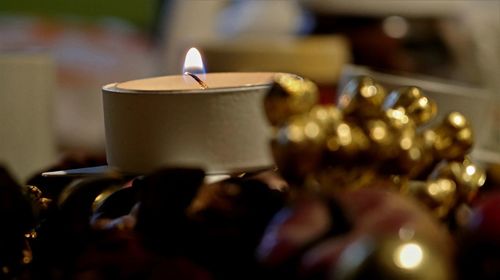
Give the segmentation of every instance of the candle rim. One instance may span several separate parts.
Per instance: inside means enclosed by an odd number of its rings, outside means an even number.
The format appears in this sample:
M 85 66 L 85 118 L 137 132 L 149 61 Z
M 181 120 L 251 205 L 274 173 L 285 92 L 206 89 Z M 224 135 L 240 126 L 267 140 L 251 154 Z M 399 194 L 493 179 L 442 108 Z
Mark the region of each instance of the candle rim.
M 113 83 L 108 84 L 103 86 L 102 89 L 105 92 L 127 94 L 162 94 L 201 94 L 212 93 L 221 94 L 231 92 L 244 92 L 249 90 L 268 89 L 272 84 L 274 76 L 288 73 L 276 72 L 212 72 L 205 75 L 223 75 L 228 74 L 251 75 L 253 74 L 268 75 L 269 79 L 265 82 L 251 83 L 247 84 L 224 86 L 209 87 L 205 89 L 199 88 L 190 88 L 184 89 L 180 88 L 170 89 L 159 89 L 155 88 L 151 89 L 122 88 L 118 85 L 130 82 L 134 82 L 171 77 L 179 78 L 183 76 L 181 75 L 159 76 Z
M 113 83 L 103 86 L 102 90 L 106 92 L 112 93 L 129 94 L 148 94 L 152 95 L 167 94 L 201 94 L 212 93 L 221 94 L 233 92 L 244 92 L 250 90 L 267 89 L 273 84 L 271 82 L 267 84 L 251 85 L 246 85 L 231 87 L 221 87 L 202 89 L 183 89 L 161 90 L 152 90 L 122 89 L 115 86 L 119 83 Z

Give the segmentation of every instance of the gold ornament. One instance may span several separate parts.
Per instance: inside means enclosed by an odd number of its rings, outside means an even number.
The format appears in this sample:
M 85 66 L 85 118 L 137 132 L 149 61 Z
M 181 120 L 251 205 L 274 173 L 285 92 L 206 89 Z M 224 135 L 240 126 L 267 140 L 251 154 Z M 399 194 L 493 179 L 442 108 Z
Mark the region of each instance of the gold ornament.
M 415 124 L 411 118 L 407 115 L 403 109 L 389 109 L 385 111 L 385 115 L 384 118 L 387 123 L 391 126 L 397 129 L 399 129 L 410 128 L 415 129 Z
M 319 164 L 323 153 L 325 135 L 319 122 L 305 113 L 304 115 L 296 116 L 290 119 L 286 125 L 278 129 L 271 142 L 272 152 L 276 163 L 282 175 L 290 182 L 297 183 L 301 183 L 307 174 L 315 170 Z
M 317 104 L 317 89 L 312 82 L 293 75 L 279 75 L 264 102 L 269 120 L 274 127 L 274 135 L 272 141 L 272 150 L 275 161 L 283 177 L 292 185 L 301 186 L 328 194 L 340 189 L 351 189 L 375 185 L 385 180 L 385 186 L 390 186 L 416 197 L 431 208 L 439 218 L 445 217 L 458 203 L 469 202 L 485 182 L 485 171 L 464 158 L 473 146 L 473 135 L 471 127 L 465 116 L 457 112 L 451 112 L 438 124 L 430 129 L 418 129 L 418 127 L 431 121 L 437 114 L 437 104 L 426 96 L 420 88 L 411 86 L 397 89 L 387 95 L 385 89 L 371 78 L 364 76 L 353 79 L 340 94 L 337 107 Z M 409 180 L 424 178 L 435 169 L 427 182 L 409 183 Z M 446 161 L 436 169 L 434 165 L 442 160 Z M 392 180 L 397 177 L 398 182 Z
M 450 112 L 444 119 L 441 124 L 431 130 L 426 132 L 426 138 L 432 142 L 432 146 L 436 155 L 440 158 L 450 160 L 454 160 L 462 158 L 470 151 L 473 145 L 473 134 L 472 129 L 468 121 L 464 115 L 458 112 Z
M 274 126 L 283 125 L 291 116 L 306 113 L 317 103 L 318 97 L 318 87 L 312 82 L 295 75 L 287 74 L 276 75 L 273 85 L 264 99 L 264 104 L 265 112 L 270 123 Z
M 474 198 L 478 191 L 484 184 L 486 180 L 486 172 L 482 168 L 475 164 L 470 159 L 466 158 L 464 160 L 458 161 L 446 161 L 439 164 L 429 178 L 433 179 L 444 178 L 452 180 L 456 183 L 459 196 L 462 201 L 469 202 Z
M 339 109 L 332 105 L 328 106 L 324 105 L 316 105 L 312 107 L 309 113 L 312 119 L 318 122 L 325 134 L 330 134 L 334 133 L 334 129 L 342 122 L 343 118 L 342 112 Z
M 327 159 L 329 163 L 345 164 L 347 162 L 353 162 L 358 161 L 363 154 L 370 148 L 370 141 L 362 129 L 355 124 L 346 121 L 338 123 L 333 129 L 333 132 L 327 135 L 325 144 Z
M 367 136 L 370 141 L 370 148 L 369 153 L 374 161 L 380 161 L 396 157 L 399 150 L 399 145 L 398 140 L 403 132 L 407 133 L 411 133 L 411 130 L 400 130 L 396 129 L 389 124 L 385 119 L 382 118 L 368 119 L 364 124 L 364 130 Z
M 362 76 L 350 81 L 345 88 L 340 94 L 338 101 L 338 108 L 346 115 L 352 116 L 359 119 L 377 117 L 382 113 L 382 105 L 386 96 L 386 91 L 381 85 L 375 82 L 371 77 Z
M 381 150 L 380 153 L 385 153 L 387 158 L 382 165 L 382 173 L 397 174 L 406 176 L 409 178 L 415 178 L 433 162 L 432 154 L 427 151 L 422 138 L 418 135 L 416 135 L 414 130 L 410 129 L 399 131 L 395 142 L 390 149 Z
M 386 98 L 383 106 L 384 110 L 396 110 L 406 114 L 417 126 L 428 122 L 434 118 L 437 113 L 437 106 L 435 102 L 424 95 L 421 89 L 417 87 L 411 86 L 398 89 L 391 92 Z
M 411 181 L 402 188 L 402 193 L 410 195 L 417 199 L 431 210 L 437 218 L 445 218 L 457 202 L 457 190 L 455 182 L 449 179 L 442 178 L 440 179 L 425 181 Z

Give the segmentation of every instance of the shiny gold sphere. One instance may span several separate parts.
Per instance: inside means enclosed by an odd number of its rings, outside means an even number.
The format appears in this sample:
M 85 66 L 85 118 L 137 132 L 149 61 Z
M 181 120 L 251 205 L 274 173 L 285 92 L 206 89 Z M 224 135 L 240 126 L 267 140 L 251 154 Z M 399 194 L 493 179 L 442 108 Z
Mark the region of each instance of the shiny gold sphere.
M 312 119 L 316 120 L 320 125 L 322 130 L 324 130 L 325 134 L 332 134 L 337 126 L 343 121 L 343 114 L 339 109 L 332 105 L 316 105 L 311 108 L 309 114 Z
M 343 121 L 333 127 L 333 132 L 328 134 L 325 143 L 325 149 L 328 160 L 332 163 L 344 164 L 347 162 L 355 162 L 365 153 L 370 149 L 370 140 L 364 132 L 362 128 L 351 122 Z
M 436 217 L 443 218 L 447 216 L 458 200 L 458 193 L 456 185 L 454 181 L 449 179 L 441 178 L 440 179 L 425 181 L 411 181 L 402 189 L 402 193 L 409 195 L 417 199 L 431 210 Z
M 394 131 L 388 124 L 388 123 L 381 119 L 374 119 L 366 122 L 365 128 L 369 138 L 372 142 L 382 146 L 388 146 L 394 143 L 395 138 Z
M 436 103 L 425 95 L 420 88 L 412 86 L 398 89 L 391 92 L 384 101 L 383 109 L 387 110 L 391 109 L 400 111 L 405 113 L 417 126 L 428 122 L 434 118 L 437 114 L 437 107 Z
M 375 119 L 370 119 L 364 122 L 363 129 L 367 136 L 370 141 L 370 148 L 368 152 L 372 157 L 374 161 L 380 161 L 395 157 L 397 152 L 399 151 L 398 146 L 398 140 L 400 131 L 391 126 L 385 119 L 379 118 L 373 118 Z
M 450 160 L 454 160 L 462 158 L 472 149 L 474 137 L 471 125 L 464 115 L 458 112 L 450 112 L 444 119 L 441 124 L 431 130 L 433 132 L 425 132 L 429 135 L 425 136 L 432 144 L 435 154 L 440 158 Z
M 436 179 L 443 178 L 451 180 L 455 182 L 460 199 L 465 202 L 470 202 L 476 195 L 479 190 L 486 182 L 486 174 L 485 170 L 467 158 L 460 161 L 446 161 L 439 164 L 430 176 L 431 179 Z
M 375 82 L 372 78 L 365 76 L 361 76 L 350 81 L 340 94 L 338 101 L 338 107 L 344 114 L 358 118 L 375 117 L 379 116 L 382 112 L 382 105 L 386 95 L 386 90 L 379 84 Z
M 397 174 L 406 176 L 409 178 L 414 178 L 431 165 L 433 161 L 432 155 L 426 148 L 423 140 L 421 136 L 415 133 L 414 129 L 406 129 L 404 130 L 398 131 L 396 140 L 390 148 L 386 148 L 385 153 L 387 158 L 382 167 L 383 173 Z
M 399 129 L 410 128 L 415 129 L 415 124 L 413 121 L 406 113 L 403 109 L 387 109 L 384 113 L 384 119 L 387 121 L 389 125 L 397 129 Z
M 318 101 L 318 88 L 313 82 L 295 75 L 287 74 L 280 74 L 275 77 L 274 83 L 264 99 L 264 106 L 267 117 L 271 124 L 275 126 L 284 124 L 291 116 L 308 112 Z
M 286 180 L 292 183 L 302 183 L 307 174 L 315 170 L 319 164 L 323 153 L 325 139 L 325 135 L 319 122 L 306 114 L 292 117 L 286 125 L 278 129 L 272 139 L 271 144 L 272 154 L 280 172 Z

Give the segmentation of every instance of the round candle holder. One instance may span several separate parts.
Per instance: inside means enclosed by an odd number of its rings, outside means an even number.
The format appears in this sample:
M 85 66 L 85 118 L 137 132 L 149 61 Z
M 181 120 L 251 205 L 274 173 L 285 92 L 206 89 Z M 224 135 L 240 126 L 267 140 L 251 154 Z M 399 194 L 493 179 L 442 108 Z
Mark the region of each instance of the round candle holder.
M 105 85 L 102 90 L 106 140 L 106 153 L 109 166 L 123 172 L 142 174 L 165 166 L 188 167 L 200 167 L 213 174 L 255 170 L 274 166 L 269 147 L 270 128 L 263 110 L 263 99 L 270 86 L 271 78 L 277 73 L 210 73 L 205 75 L 206 89 L 201 89 L 196 82 L 181 75 L 158 77 Z

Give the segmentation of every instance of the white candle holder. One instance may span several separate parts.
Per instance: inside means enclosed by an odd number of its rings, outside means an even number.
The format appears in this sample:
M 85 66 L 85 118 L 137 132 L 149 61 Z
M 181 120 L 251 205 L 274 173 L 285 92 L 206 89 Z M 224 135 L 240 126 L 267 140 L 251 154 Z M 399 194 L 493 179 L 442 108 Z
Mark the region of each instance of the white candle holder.
M 163 167 L 173 166 L 178 167 L 200 167 L 205 169 L 208 174 L 229 173 L 267 168 L 274 165 L 269 146 L 270 128 L 263 110 L 263 99 L 270 86 L 270 82 L 275 73 L 208 73 L 205 79 L 208 89 L 200 89 L 196 81 L 186 81 L 182 75 L 151 78 L 107 85 L 102 88 L 106 138 L 106 152 L 109 166 L 122 172 L 142 174 Z

